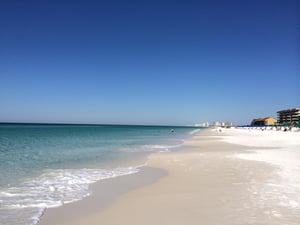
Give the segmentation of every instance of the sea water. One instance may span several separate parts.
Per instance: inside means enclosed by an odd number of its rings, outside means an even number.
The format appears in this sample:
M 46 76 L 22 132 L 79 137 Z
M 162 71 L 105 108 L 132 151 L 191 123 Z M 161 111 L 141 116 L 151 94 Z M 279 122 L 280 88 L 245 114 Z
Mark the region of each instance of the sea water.
M 184 139 L 190 136 L 197 130 L 191 127 L 147 126 L 101 125 L 59 125 L 27 124 L 0 124 L 0 225 L 29 225 L 36 224 L 46 208 L 59 206 L 79 200 L 91 194 L 89 184 L 105 179 L 132 174 L 139 172 L 140 164 L 144 163 L 148 154 L 155 152 L 166 152 L 175 150 L 182 144 Z

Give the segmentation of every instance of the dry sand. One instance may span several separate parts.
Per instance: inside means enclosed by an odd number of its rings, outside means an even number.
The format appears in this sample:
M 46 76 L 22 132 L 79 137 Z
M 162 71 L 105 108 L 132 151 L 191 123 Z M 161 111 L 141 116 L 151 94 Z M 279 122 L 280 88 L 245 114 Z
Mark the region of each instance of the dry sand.
M 272 225 L 281 224 L 296 225 L 300 224 L 300 187 L 291 181 L 286 184 L 294 187 L 286 189 L 283 182 L 281 173 L 284 169 L 277 164 L 261 160 L 252 159 L 246 156 L 256 155 L 258 151 L 272 152 L 281 150 L 268 145 L 253 146 L 249 145 L 240 145 L 236 137 L 241 136 L 241 132 L 231 131 L 221 133 L 211 130 L 203 132 L 184 143 L 188 150 L 166 153 L 160 153 L 154 154 L 149 157 L 148 167 L 138 174 L 103 181 L 94 186 L 94 194 L 90 197 L 78 202 L 58 208 L 48 210 L 43 217 L 39 225 L 122 225 L 239 225 L 250 224 L 261 225 Z M 296 176 L 294 172 L 295 179 L 299 179 L 300 174 Z

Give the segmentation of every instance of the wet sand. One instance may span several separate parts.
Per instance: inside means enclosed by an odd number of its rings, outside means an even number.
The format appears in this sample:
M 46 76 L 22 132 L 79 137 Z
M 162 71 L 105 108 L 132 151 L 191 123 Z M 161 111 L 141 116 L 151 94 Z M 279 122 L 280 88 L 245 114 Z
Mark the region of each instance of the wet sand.
M 248 156 L 258 155 L 257 151 L 269 152 L 280 151 L 280 146 L 265 145 L 261 143 L 257 146 L 237 141 L 241 132 L 237 131 L 231 131 L 217 132 L 213 130 L 207 130 L 186 141 L 185 145 L 188 150 L 166 153 L 157 153 L 150 156 L 147 167 L 140 173 L 99 182 L 93 186 L 93 195 L 81 201 L 61 207 L 47 210 L 39 225 L 94 225 L 98 224 L 113 225 L 197 225 L 201 224 L 206 225 L 239 225 L 244 224 L 267 225 L 287 224 L 292 225 L 300 224 L 300 187 L 296 185 L 300 175 L 295 175 L 297 171 L 293 171 L 295 182 L 285 183 L 292 188 L 285 188 L 282 172 L 284 168 L 275 163 L 270 163 L 265 160 L 247 159 Z M 296 162 L 296 170 L 300 168 Z M 287 146 L 281 141 L 282 146 Z

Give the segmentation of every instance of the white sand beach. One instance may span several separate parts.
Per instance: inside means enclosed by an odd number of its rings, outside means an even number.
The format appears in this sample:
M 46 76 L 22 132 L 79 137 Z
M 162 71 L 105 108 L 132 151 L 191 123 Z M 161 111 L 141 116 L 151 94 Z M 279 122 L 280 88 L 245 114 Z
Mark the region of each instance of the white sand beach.
M 300 224 L 300 132 L 291 132 L 232 129 L 223 129 L 221 133 L 214 130 L 208 130 L 201 132 L 185 143 L 186 150 L 167 153 L 157 153 L 150 156 L 148 162 L 148 169 L 137 174 L 111 179 L 104 182 L 100 182 L 93 186 L 94 194 L 83 200 L 58 208 L 48 209 L 38 225 L 94 225 L 98 224 L 113 225 L 209 225 L 239 225 L 243 224 L 264 225 L 296 225 Z

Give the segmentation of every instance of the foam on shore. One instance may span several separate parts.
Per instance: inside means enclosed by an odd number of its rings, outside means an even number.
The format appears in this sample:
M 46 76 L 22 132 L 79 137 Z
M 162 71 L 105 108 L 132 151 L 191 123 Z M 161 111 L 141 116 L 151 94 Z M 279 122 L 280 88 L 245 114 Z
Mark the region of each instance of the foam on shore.
M 5 190 L 0 191 L 1 207 L 0 205 L 1 212 L 0 214 L 2 222 L 6 224 L 22 225 L 27 224 L 29 225 L 36 224 L 46 208 L 51 208 L 61 206 L 65 204 L 77 201 L 91 194 L 91 190 L 89 189 L 89 185 L 97 181 L 136 173 L 139 171 L 139 167 L 129 167 L 127 168 L 118 168 L 113 170 L 95 169 L 78 169 L 50 170 L 35 179 L 26 181 L 18 186 L 9 188 Z M 17 217 L 12 215 L 20 215 Z

